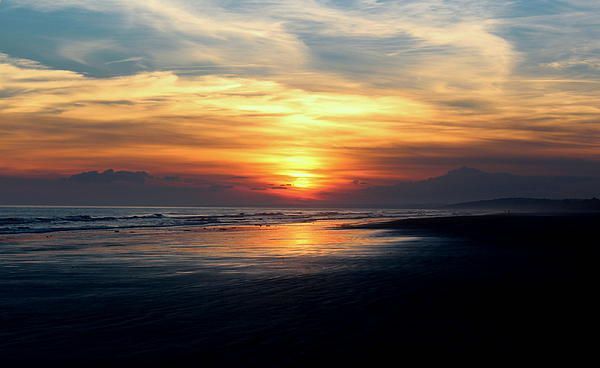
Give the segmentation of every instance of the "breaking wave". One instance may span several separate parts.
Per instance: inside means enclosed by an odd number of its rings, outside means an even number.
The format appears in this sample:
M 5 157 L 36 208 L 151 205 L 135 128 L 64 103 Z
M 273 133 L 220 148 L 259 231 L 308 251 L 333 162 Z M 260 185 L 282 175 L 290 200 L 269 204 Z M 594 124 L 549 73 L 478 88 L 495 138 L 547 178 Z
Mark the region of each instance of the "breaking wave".
M 440 211 L 416 210 L 325 210 L 285 209 L 270 211 L 254 208 L 80 208 L 54 207 L 0 207 L 0 234 L 39 233 L 60 231 L 147 228 L 160 227 L 236 225 L 270 225 L 286 223 L 332 220 L 355 220 L 375 218 L 418 217 L 436 214 Z

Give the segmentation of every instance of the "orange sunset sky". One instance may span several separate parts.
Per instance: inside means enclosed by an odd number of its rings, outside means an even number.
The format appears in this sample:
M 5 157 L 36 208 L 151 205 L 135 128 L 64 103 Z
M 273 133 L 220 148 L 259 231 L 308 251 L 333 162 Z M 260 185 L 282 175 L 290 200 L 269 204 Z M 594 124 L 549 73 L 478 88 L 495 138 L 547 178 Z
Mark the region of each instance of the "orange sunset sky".
M 55 178 L 93 170 L 113 169 L 150 172 L 154 176 L 186 178 L 183 185 L 226 185 L 242 192 L 260 189 L 275 196 L 319 198 L 327 192 L 429 177 L 466 164 L 488 170 L 540 175 L 598 175 L 600 162 L 600 4 L 595 1 L 436 1 L 306 1 L 68 0 L 0 0 L 0 176 Z

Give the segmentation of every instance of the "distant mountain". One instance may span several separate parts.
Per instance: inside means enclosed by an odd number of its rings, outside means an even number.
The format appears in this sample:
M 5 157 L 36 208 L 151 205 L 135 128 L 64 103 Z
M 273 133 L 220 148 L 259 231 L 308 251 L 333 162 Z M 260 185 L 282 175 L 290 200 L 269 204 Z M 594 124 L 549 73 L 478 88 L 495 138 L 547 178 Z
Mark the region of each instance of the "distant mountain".
M 446 206 L 446 208 L 453 209 L 482 209 L 499 210 L 522 211 L 553 211 L 551 212 L 575 211 L 579 212 L 584 211 L 600 211 L 600 199 L 595 198 L 589 199 L 569 199 L 559 200 L 545 199 L 523 198 L 505 198 L 499 199 L 460 203 Z
M 376 206 L 404 206 L 412 204 L 446 204 L 502 198 L 546 198 L 551 199 L 600 197 L 600 177 L 548 176 L 525 176 L 506 173 L 491 173 L 472 168 L 464 167 L 449 172 L 441 176 L 419 181 L 408 181 L 389 186 L 379 186 L 366 188 L 352 194 L 351 202 L 358 204 L 366 204 Z

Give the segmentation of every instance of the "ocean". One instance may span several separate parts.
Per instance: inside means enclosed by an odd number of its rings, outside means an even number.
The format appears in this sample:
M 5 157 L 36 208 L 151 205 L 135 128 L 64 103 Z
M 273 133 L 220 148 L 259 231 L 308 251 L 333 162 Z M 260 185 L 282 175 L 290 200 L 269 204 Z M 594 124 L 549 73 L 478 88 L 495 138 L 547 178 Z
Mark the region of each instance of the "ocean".
M 549 320 L 557 311 L 556 295 L 568 295 L 576 266 L 565 252 L 549 252 L 538 247 L 520 247 L 479 243 L 439 236 L 381 229 L 350 228 L 340 226 L 393 219 L 456 215 L 442 210 L 206 208 L 122 208 L 0 207 L 0 356 L 7 363 L 57 365 L 183 366 L 196 365 L 294 366 L 383 362 L 408 356 L 434 357 L 481 354 L 486 355 L 536 352 L 530 341 L 549 341 L 566 328 L 559 319 Z
M 222 226 L 245 225 L 254 226 L 329 220 L 358 220 L 417 217 L 447 215 L 452 212 L 440 210 L 411 210 L 365 209 L 356 210 L 346 209 L 328 209 L 260 208 L 202 207 L 85 207 L 25 207 L 0 207 L 0 234 L 31 233 L 43 233 L 61 231 L 90 230 L 113 230 L 141 228 L 169 228 L 187 226 Z

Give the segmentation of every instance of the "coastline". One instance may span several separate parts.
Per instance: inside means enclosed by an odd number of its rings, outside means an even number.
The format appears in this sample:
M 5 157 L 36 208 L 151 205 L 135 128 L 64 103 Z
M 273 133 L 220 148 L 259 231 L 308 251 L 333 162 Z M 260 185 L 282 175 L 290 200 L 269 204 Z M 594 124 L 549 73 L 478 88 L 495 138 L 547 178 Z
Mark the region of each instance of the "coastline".
M 423 218 L 413 218 L 344 226 L 344 228 L 367 229 L 376 229 L 423 235 L 433 235 L 471 240 L 483 240 L 498 243 L 513 243 L 533 245 L 543 243 L 547 245 L 564 245 L 565 241 L 571 245 L 579 247 L 591 246 L 592 242 L 590 240 L 597 236 L 597 229 L 600 224 L 600 212 L 591 212 L 589 213 L 519 213 L 511 214 L 507 213 L 459 216 L 446 216 Z
M 360 362 L 380 365 L 398 358 L 456 357 L 488 360 L 503 356 L 510 360 L 522 355 L 533 359 L 553 351 L 568 356 L 587 348 L 587 340 L 578 334 L 595 314 L 592 302 L 596 269 L 591 246 L 544 247 L 555 234 L 569 228 L 582 230 L 578 234 L 593 234 L 598 215 L 587 218 L 552 214 L 437 217 L 391 221 L 342 227 L 345 220 L 283 224 L 269 227 L 236 227 L 225 230 L 190 228 L 84 231 L 11 235 L 0 238 L 0 294 L 6 295 L 0 302 L 3 329 L 0 333 L 0 354 L 8 363 L 144 366 L 185 365 L 195 360 L 214 365 L 281 366 L 302 366 L 326 363 L 339 365 Z M 526 226 L 528 238 L 498 233 L 498 229 Z M 574 234 L 569 245 L 594 243 Z

